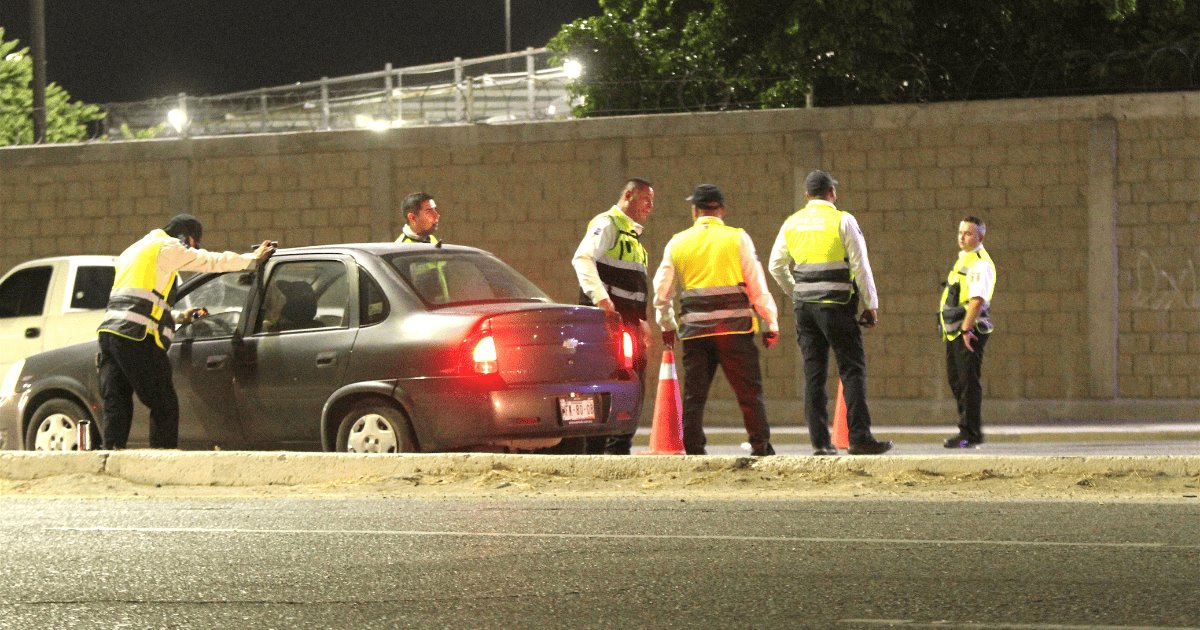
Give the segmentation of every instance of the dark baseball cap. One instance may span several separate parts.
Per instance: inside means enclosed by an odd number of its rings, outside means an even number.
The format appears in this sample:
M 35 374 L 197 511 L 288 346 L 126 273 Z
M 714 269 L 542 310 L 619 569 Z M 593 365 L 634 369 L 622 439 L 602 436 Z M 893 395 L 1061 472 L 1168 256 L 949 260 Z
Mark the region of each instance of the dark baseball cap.
M 710 184 L 701 184 L 696 186 L 693 192 L 686 200 L 699 207 L 712 207 L 724 205 L 724 197 L 721 191 L 716 185 Z
M 805 182 L 805 189 L 807 194 L 811 196 L 820 196 L 825 194 L 830 190 L 836 187 L 838 183 L 828 172 L 819 169 L 811 171 L 807 176 Z
M 189 214 L 178 214 L 171 218 L 163 229 L 169 235 L 175 237 L 190 236 L 198 243 L 200 242 L 203 229 L 201 222 L 195 217 Z

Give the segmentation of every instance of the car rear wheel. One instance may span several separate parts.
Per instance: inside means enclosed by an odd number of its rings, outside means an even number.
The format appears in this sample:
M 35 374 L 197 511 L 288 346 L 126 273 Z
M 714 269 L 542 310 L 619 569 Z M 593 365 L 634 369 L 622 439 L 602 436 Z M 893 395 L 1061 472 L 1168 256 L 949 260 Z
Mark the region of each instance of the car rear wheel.
M 32 417 L 26 436 L 26 448 L 30 450 L 53 451 L 71 451 L 78 450 L 78 423 L 84 419 L 90 420 L 90 417 L 82 407 L 73 401 L 62 399 L 52 399 L 39 406 Z M 93 432 L 93 442 L 96 436 Z
M 408 421 L 399 410 L 382 403 L 362 402 L 356 404 L 343 418 L 339 426 L 337 441 L 338 452 L 361 453 L 410 453 L 416 451 L 415 444 Z

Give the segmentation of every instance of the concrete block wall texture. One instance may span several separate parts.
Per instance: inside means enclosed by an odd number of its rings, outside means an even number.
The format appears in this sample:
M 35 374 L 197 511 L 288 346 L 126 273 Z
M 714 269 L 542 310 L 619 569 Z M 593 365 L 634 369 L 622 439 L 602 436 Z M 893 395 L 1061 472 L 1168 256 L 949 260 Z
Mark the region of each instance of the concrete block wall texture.
M 77 253 L 115 253 L 177 211 L 192 211 L 206 223 L 205 247 L 239 249 L 267 237 L 288 245 L 394 239 L 403 223 L 397 208 L 403 195 L 420 189 L 435 195 L 443 214 L 440 235 L 449 242 L 474 245 L 498 254 L 562 302 L 575 303 L 578 291 L 569 261 L 589 218 L 613 205 L 627 176 L 653 179 L 658 201 L 643 238 L 655 267 L 670 235 L 691 225 L 686 197 L 696 183 L 715 182 L 726 192 L 729 224 L 747 229 L 764 264 L 781 222 L 803 203 L 803 177 L 814 167 L 827 168 L 840 180 L 839 207 L 856 214 L 866 237 L 881 299 L 881 325 L 866 333 L 870 403 L 878 424 L 953 423 L 954 407 L 945 381 L 943 348 L 935 330 L 939 285 L 956 256 L 956 224 L 968 214 L 988 221 L 987 245 L 1000 269 L 993 314 L 998 327 L 985 359 L 985 422 L 1200 417 L 1200 300 L 1195 259 L 1200 253 L 1200 94 L 1178 94 L 650 116 L 514 125 L 337 132 L 0 149 L 0 263 L 5 267 L 35 256 Z M 769 413 L 774 425 L 802 425 L 802 377 L 789 300 L 772 283 L 785 339 L 762 356 Z M 728 384 L 718 377 L 706 423 L 741 424 Z

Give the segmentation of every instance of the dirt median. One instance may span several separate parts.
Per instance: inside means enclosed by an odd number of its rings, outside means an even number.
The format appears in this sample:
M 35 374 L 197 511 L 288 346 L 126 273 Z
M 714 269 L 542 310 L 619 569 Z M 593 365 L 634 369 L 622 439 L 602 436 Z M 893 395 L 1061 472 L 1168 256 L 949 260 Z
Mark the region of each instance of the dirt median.
M 0 453 L 0 495 L 56 497 L 208 497 L 333 496 L 613 498 L 632 495 L 668 498 L 743 499 L 894 497 L 921 499 L 1033 500 L 1038 499 L 1196 501 L 1200 491 L 1200 457 L 1019 457 L 973 458 L 901 456 L 823 458 L 788 456 L 759 459 L 725 456 L 644 456 L 622 457 L 465 454 L 370 456 L 305 453 L 125 451 L 113 453 Z

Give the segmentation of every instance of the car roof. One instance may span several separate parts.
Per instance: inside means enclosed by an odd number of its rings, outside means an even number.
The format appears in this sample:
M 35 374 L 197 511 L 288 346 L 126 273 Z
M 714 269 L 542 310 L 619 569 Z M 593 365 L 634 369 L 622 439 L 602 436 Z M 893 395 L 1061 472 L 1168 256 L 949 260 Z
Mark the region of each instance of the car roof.
M 437 246 L 421 243 L 369 242 L 364 243 L 355 243 L 316 245 L 298 247 L 280 248 L 276 253 L 280 255 L 303 254 L 319 254 L 363 252 L 377 256 L 403 252 L 427 252 L 433 250 L 454 253 L 478 253 L 491 254 L 483 250 L 468 246 L 444 244 Z

